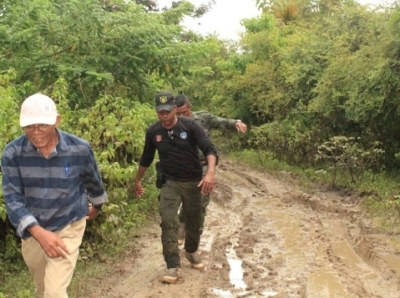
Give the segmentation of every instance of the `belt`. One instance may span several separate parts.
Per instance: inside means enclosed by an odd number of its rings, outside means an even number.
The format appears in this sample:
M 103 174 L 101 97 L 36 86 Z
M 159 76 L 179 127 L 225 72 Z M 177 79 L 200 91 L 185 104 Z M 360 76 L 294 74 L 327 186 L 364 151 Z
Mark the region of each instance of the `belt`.
M 180 182 L 193 182 L 200 181 L 202 178 L 201 177 L 197 179 L 189 179 L 177 178 L 165 176 L 165 177 L 167 181 Z

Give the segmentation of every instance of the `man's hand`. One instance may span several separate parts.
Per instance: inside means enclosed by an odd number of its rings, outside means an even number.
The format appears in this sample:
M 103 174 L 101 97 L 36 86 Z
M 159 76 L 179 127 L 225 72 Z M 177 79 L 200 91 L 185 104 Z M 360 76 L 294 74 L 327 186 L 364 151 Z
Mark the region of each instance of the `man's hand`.
M 210 172 L 210 173 L 208 172 L 203 178 L 198 185 L 198 187 L 202 186 L 201 191 L 201 193 L 205 195 L 209 195 L 214 188 L 215 182 L 215 178 L 214 173 Z
M 147 167 L 140 166 L 137 173 L 135 178 L 134 193 L 136 197 L 140 197 L 145 194 L 145 191 L 143 187 L 142 188 L 141 180 L 144 174 L 147 170 Z
M 48 257 L 53 258 L 61 257 L 65 259 L 69 252 L 66 246 L 60 237 L 56 234 L 50 231 L 44 229 L 38 225 L 36 225 L 28 229 L 30 233 L 40 244 L 42 248 Z
M 94 219 L 98 215 L 100 211 L 93 207 L 92 203 L 89 203 L 89 212 L 87 216 L 86 215 L 86 220 L 90 220 Z
M 135 187 L 134 192 L 136 197 L 140 197 L 144 195 L 145 193 L 145 191 L 141 184 L 140 180 L 139 182 L 135 182 Z
M 243 133 L 247 131 L 247 125 L 239 120 L 238 120 L 235 125 L 238 132 L 242 132 Z

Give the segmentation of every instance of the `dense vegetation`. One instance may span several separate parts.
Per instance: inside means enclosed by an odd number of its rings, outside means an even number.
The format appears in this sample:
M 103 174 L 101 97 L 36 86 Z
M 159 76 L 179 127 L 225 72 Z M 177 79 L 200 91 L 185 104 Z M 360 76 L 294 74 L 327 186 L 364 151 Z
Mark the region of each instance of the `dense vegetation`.
M 89 226 L 84 249 L 88 255 L 98 254 L 98 244 L 120 243 L 145 220 L 146 214 L 155 210 L 156 196 L 153 171 L 147 174 L 148 190 L 146 200 L 133 199 L 132 185 L 144 139 L 144 128 L 156 119 L 152 104 L 156 91 L 166 90 L 176 93 L 182 89 L 192 99 L 195 109 L 206 107 L 210 112 L 226 117 L 242 119 L 251 126 L 251 133 L 237 140 L 240 148 L 252 149 L 262 156 L 282 161 L 290 165 L 332 171 L 332 185 L 336 184 L 337 176 L 345 169 L 351 183 L 356 184 L 366 173 L 370 177 L 379 173 L 397 173 L 399 168 L 400 96 L 400 9 L 396 2 L 384 7 L 369 8 L 351 0 L 297 0 L 256 1 L 261 10 L 259 17 L 242 21 L 247 31 L 239 41 L 223 41 L 214 36 L 200 36 L 182 27 L 181 22 L 185 16 L 195 17 L 207 12 L 209 6 L 195 7 L 189 2 L 177 1 L 169 8 L 160 10 L 153 1 L 43 0 L 2 0 L 0 4 L 0 149 L 22 132 L 18 124 L 19 106 L 25 97 L 40 91 L 55 99 L 63 118 L 61 128 L 81 136 L 91 142 L 96 153 L 109 196 L 109 201 L 102 216 Z M 3 200 L 0 201 L 0 285 L 11 273 L 9 264 L 20 259 L 18 240 L 7 220 Z M 397 198 L 398 188 L 388 189 L 387 196 Z

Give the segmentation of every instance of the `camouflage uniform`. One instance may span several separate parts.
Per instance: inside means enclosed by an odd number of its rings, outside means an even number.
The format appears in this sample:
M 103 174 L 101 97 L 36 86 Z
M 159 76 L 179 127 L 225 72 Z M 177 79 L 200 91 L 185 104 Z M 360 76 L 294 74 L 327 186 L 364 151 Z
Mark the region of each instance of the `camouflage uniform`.
M 192 116 L 203 128 L 208 136 L 211 129 L 236 130 L 236 124 L 238 120 L 232 119 L 228 119 L 216 116 L 208 112 L 204 111 L 195 111 L 197 112 L 192 112 Z M 201 231 L 203 230 L 205 219 L 206 213 L 206 209 L 210 201 L 210 195 L 202 194 L 202 208 L 201 227 Z M 203 154 L 199 150 L 200 159 L 203 165 L 203 174 L 207 171 L 206 161 Z M 184 223 L 185 221 L 184 216 L 184 212 L 182 212 L 182 206 L 179 213 L 179 222 Z
M 235 126 L 238 120 L 232 119 L 228 119 L 219 117 L 205 111 L 195 111 L 197 112 L 192 112 L 193 117 L 197 122 L 201 124 L 206 133 L 209 134 L 210 129 L 216 129 L 235 130 L 237 126 Z

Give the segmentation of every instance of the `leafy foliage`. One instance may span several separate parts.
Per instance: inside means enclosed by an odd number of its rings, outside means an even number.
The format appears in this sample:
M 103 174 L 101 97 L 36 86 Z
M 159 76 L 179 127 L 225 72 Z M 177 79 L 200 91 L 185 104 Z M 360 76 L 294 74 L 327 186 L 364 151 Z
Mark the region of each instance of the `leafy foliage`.
M 138 200 L 133 197 L 133 178 L 137 170 L 137 163 L 143 148 L 145 128 L 156 119 L 151 103 L 155 93 L 162 89 L 171 90 L 190 83 L 196 77 L 212 75 L 211 68 L 194 63 L 219 51 L 221 46 L 215 38 L 201 38 L 179 25 L 184 16 L 193 14 L 199 16 L 209 10 L 209 5 L 197 9 L 186 1 L 177 2 L 169 9 L 158 11 L 150 1 L 118 1 L 78 0 L 64 1 L 37 0 L 16 2 L 11 0 L 1 1 L 0 32 L 0 104 L 3 111 L 0 115 L 2 138 L 0 142 L 2 147 L 22 133 L 18 123 L 19 109 L 22 100 L 33 93 L 41 92 L 50 96 L 56 101 L 59 112 L 62 116 L 61 129 L 76 134 L 89 141 L 94 149 L 109 197 L 103 214 L 88 225 L 85 237 L 84 254 L 90 257 L 99 254 L 99 246 L 121 247 L 145 220 L 149 213 L 154 213 L 157 205 L 157 191 L 154 185 L 154 169 L 150 168 L 144 181 L 147 190 L 145 199 Z M 4 200 L 0 200 L 1 260 L 13 261 L 21 257 L 18 252 L 19 241 L 7 220 Z
M 281 160 L 286 160 L 289 164 L 302 165 L 306 165 L 313 164 L 313 160 L 311 159 L 316 151 L 315 142 L 319 137 L 312 132 L 308 130 L 304 123 L 300 122 L 292 123 L 288 121 L 282 122 L 272 122 L 252 129 L 252 136 L 249 140 L 249 143 L 255 148 L 272 152 L 272 157 Z
M 361 138 L 339 136 L 335 136 L 328 141 L 318 147 L 318 152 L 315 159 L 327 161 L 333 171 L 333 177 L 332 186 L 334 186 L 336 181 L 337 171 L 341 168 L 348 170 L 351 178 L 351 182 L 355 183 L 366 170 L 373 168 L 379 169 L 381 164 L 381 159 L 384 152 L 381 148 L 381 144 L 377 142 L 371 145 L 369 149 L 365 149 L 360 142 Z
M 133 199 L 132 182 L 143 145 L 145 128 L 156 119 L 151 103 L 154 93 L 160 90 L 175 92 L 183 90 L 192 101 L 195 109 L 204 108 L 219 116 L 242 119 L 252 129 L 248 135 L 231 138 L 224 143 L 223 150 L 231 151 L 235 148 L 255 149 L 259 160 L 271 159 L 274 165 L 282 161 L 287 166 L 329 168 L 333 186 L 346 179 L 371 189 L 384 184 L 382 169 L 397 173 L 400 166 L 400 104 L 398 95 L 400 90 L 399 61 L 400 54 L 399 9 L 397 3 L 374 10 L 351 0 L 317 1 L 299 0 L 255 1 L 262 12 L 258 17 L 241 21 L 246 30 L 240 41 L 222 41 L 213 36 L 200 36 L 179 25 L 186 16 L 200 16 L 210 8 L 213 2 L 198 8 L 186 1 L 175 1 L 171 7 L 159 9 L 154 1 L 42 0 L 20 1 L 6 0 L 0 2 L 0 91 L 2 147 L 22 132 L 18 124 L 19 106 L 23 98 L 39 91 L 54 97 L 62 117 L 61 128 L 87 139 L 93 146 L 109 195 L 109 201 L 103 214 L 88 226 L 83 253 L 89 257 L 99 255 L 99 246 L 109 244 L 116 247 L 125 241 L 145 219 L 147 213 L 156 212 L 157 192 L 154 186 L 154 169 L 150 168 L 145 179 L 147 190 L 145 200 Z M 7 258 L 14 260 L 17 256 L 18 241 L 6 221 L 4 202 L 0 199 L 0 226 L 7 236 Z M 397 188 L 391 184 L 380 191 L 395 199 L 384 208 L 397 210 Z M 370 206 L 378 206 L 381 202 L 372 198 Z
M 110 94 L 114 96 L 135 97 L 144 102 L 162 86 L 169 83 L 174 84 L 180 74 L 188 69 L 189 64 L 212 50 L 206 42 L 189 43 L 181 42 L 183 28 L 178 24 L 185 15 L 190 15 L 195 8 L 190 3 L 184 2 L 170 10 L 158 13 L 144 11 L 142 6 L 131 2 L 119 4 L 120 10 L 108 11 L 96 0 L 74 1 L 63 1 L 33 0 L 17 5 L 12 1 L 4 1 L 4 14 L 0 21 L 0 34 L 2 38 L 0 49 L 0 69 L 6 69 L 13 67 L 18 75 L 17 83 L 30 82 L 21 92 L 22 98 L 39 90 L 49 89 L 59 78 L 64 78 L 68 83 L 68 100 L 70 108 L 83 107 L 90 107 L 101 94 Z M 154 82 L 155 75 L 159 83 Z

